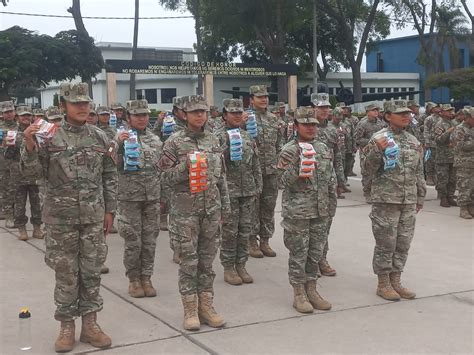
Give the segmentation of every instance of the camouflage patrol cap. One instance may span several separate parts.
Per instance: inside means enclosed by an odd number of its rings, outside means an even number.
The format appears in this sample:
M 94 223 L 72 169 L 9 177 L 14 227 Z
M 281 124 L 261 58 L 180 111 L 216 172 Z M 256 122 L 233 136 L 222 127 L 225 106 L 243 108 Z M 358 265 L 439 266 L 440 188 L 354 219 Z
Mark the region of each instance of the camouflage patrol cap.
M 16 114 L 19 116 L 26 115 L 33 115 L 31 106 L 23 105 L 19 106 L 18 106 L 16 110 Z
M 38 116 L 45 116 L 45 112 L 44 110 L 40 108 L 37 108 L 33 110 L 33 115 Z
M 412 110 L 408 108 L 407 103 L 406 101 L 402 100 L 392 100 L 384 102 L 384 112 L 391 113 L 401 113 L 412 112 Z
M 299 123 L 306 124 L 314 124 L 318 123 L 318 121 L 315 117 L 314 113 L 314 109 L 310 107 L 299 107 L 295 112 L 295 121 Z
M 121 110 L 119 109 L 125 110 L 125 107 L 119 102 L 115 102 L 111 104 L 111 109 L 114 110 Z
M 407 106 L 410 107 L 420 107 L 420 105 L 414 100 L 410 100 L 407 102 Z
M 213 105 L 211 105 L 209 109 L 211 111 L 219 111 L 219 108 L 217 106 Z
M 317 107 L 331 106 L 330 102 L 329 101 L 329 94 L 325 93 L 314 93 L 312 94 L 311 95 L 311 102 Z
M 285 103 L 283 102 L 275 102 L 275 107 L 280 108 L 285 107 Z
M 183 109 L 182 101 L 182 97 L 176 97 L 178 96 L 174 97 L 173 96 L 172 102 L 174 107 L 178 108 L 179 109 Z
M 293 109 L 288 109 L 287 112 L 288 115 L 294 115 L 295 114 L 295 110 Z
M 450 105 L 452 104 L 441 104 L 440 107 L 442 111 L 448 111 L 456 109 Z
M 65 101 L 74 103 L 83 102 L 90 102 L 92 101 L 89 95 L 89 87 L 87 83 L 79 83 L 75 84 L 69 83 L 62 83 L 60 86 L 60 95 Z
M 279 111 L 278 107 L 274 106 L 275 105 L 271 105 L 267 107 L 267 111 L 274 113 L 275 112 L 279 112 Z
M 332 115 L 337 118 L 341 119 L 345 116 L 344 115 L 343 107 L 337 107 L 332 111 Z
M 346 102 L 338 102 L 336 105 L 336 107 L 343 108 L 345 108 L 349 107 L 344 103 Z
M 92 113 L 97 114 L 96 109 L 96 104 L 92 102 L 89 103 L 90 113 Z
M 110 114 L 110 111 L 108 107 L 104 106 L 98 106 L 97 109 L 97 113 L 98 115 L 105 114 Z
M 370 104 L 365 106 L 365 110 L 366 112 L 374 110 L 380 110 L 379 106 L 376 104 Z M 385 104 L 384 107 L 384 111 L 386 111 L 385 108 Z
M 269 96 L 269 94 L 267 90 L 267 86 L 265 85 L 252 85 L 254 86 L 250 86 L 250 95 L 257 96 L 257 97 L 262 96 Z
M 0 107 L 2 112 L 14 111 L 15 109 L 13 101 L 2 101 L 4 102 L 0 102 Z
M 467 113 L 467 115 L 472 116 L 470 117 L 474 117 L 474 107 L 470 107 Z
M 466 115 L 470 115 L 470 112 L 469 114 L 470 110 L 474 107 L 468 106 L 464 106 L 464 107 L 461 111 Z
M 190 112 L 199 110 L 203 110 L 208 111 L 209 109 L 207 102 L 203 95 L 189 95 L 191 96 L 186 96 L 182 98 L 183 100 L 183 110 L 186 112 Z
M 46 116 L 48 120 L 56 120 L 63 119 L 64 117 L 61 111 L 58 107 L 54 106 L 50 106 L 47 110 L 46 112 Z
M 129 114 L 135 114 L 133 115 L 144 114 L 150 114 L 151 112 L 148 107 L 148 102 L 145 98 L 140 100 L 132 100 L 128 101 L 126 105 L 127 105 L 126 109 Z
M 223 102 L 224 109 L 228 112 L 242 112 L 244 111 L 243 106 L 243 101 L 240 99 L 224 99 Z

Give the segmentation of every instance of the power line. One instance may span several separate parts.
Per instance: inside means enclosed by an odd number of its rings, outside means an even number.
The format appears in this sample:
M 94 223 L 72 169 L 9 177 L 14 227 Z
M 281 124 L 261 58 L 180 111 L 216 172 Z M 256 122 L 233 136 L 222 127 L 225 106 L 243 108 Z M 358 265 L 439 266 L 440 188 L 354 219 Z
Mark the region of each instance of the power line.
M 73 18 L 73 15 L 56 15 L 42 14 L 20 13 L 14 12 L 0 11 L 1 14 L 15 15 L 22 16 L 45 17 L 50 18 Z M 193 16 L 160 16 L 156 17 L 140 17 L 139 20 L 155 20 L 176 19 L 182 19 L 193 18 Z M 82 19 L 105 20 L 134 20 L 134 17 L 107 17 L 87 16 L 83 16 Z

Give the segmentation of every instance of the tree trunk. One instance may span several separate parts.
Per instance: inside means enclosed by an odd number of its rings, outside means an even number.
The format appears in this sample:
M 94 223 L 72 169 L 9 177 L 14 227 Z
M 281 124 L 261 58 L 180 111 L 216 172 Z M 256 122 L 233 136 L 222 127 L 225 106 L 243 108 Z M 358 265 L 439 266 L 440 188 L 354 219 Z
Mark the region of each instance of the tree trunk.
M 8 90 L 9 90 L 8 86 L 4 86 L 6 87 L 0 88 L 0 101 L 7 101 L 11 100 L 11 96 L 8 94 Z
M 195 21 L 196 46 L 197 60 L 199 62 L 204 61 L 202 50 L 202 41 L 201 26 L 200 7 L 199 0 L 194 0 L 192 5 L 193 9 L 193 13 Z M 203 76 L 198 74 L 198 79 L 197 94 L 202 95 L 203 93 Z
M 133 41 L 132 56 L 132 60 L 136 60 L 137 52 L 138 41 L 139 21 L 139 0 L 135 0 L 135 11 Z M 130 74 L 129 92 L 129 96 L 130 100 L 132 100 L 136 99 L 136 75 L 134 74 Z
M 360 65 L 354 62 L 355 63 L 351 64 L 353 82 L 353 86 L 354 102 L 362 102 L 362 85 L 361 72 Z

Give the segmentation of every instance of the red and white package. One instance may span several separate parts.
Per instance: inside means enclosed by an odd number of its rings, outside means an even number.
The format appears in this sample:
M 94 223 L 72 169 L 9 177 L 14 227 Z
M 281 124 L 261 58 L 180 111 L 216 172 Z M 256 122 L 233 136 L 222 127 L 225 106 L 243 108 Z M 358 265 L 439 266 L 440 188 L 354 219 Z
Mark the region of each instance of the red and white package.
M 51 139 L 54 135 L 58 127 L 55 125 L 43 119 L 39 118 L 37 118 L 34 122 L 33 124 L 39 126 L 40 128 L 38 132 L 35 135 L 39 144 L 41 145 L 42 144 L 47 140 Z
M 7 131 L 7 133 L 5 139 L 5 144 L 7 147 L 11 147 L 16 145 L 16 143 L 17 131 Z
M 309 178 L 313 176 L 313 172 L 316 168 L 316 158 L 315 160 L 316 153 L 312 144 L 306 143 L 299 143 L 300 149 L 300 162 L 299 177 L 304 178 Z

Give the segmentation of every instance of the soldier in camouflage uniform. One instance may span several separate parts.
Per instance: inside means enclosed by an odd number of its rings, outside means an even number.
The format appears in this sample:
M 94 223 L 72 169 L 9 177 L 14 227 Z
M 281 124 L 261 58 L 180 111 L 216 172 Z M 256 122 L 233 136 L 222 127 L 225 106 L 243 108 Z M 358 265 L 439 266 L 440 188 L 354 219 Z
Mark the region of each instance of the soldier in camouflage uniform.
M 331 113 L 331 119 L 329 125 L 335 127 L 338 137 L 338 146 L 341 153 L 343 164 L 343 168 L 345 180 L 347 183 L 347 178 L 350 171 L 348 166 L 353 156 L 354 143 L 352 137 L 352 126 L 348 120 L 344 120 L 344 116 L 343 109 L 337 106 Z M 344 191 L 346 192 L 350 192 L 352 191 L 345 186 Z M 345 199 L 344 195 L 340 194 L 339 193 L 338 198 Z
M 371 183 L 367 173 L 365 173 L 364 168 L 365 164 L 364 163 L 365 156 L 364 149 L 368 143 L 372 135 L 376 132 L 382 129 L 384 125 L 382 121 L 378 118 L 379 108 L 376 104 L 370 104 L 365 107 L 367 115 L 359 122 L 356 128 L 354 137 L 357 147 L 359 150 L 361 170 L 363 191 L 367 202 L 370 202 L 370 195 Z
M 436 187 L 440 200 L 440 206 L 444 207 L 457 206 L 454 196 L 456 188 L 456 171 L 453 164 L 454 162 L 454 150 L 450 139 L 451 133 L 456 126 L 456 122 L 454 120 L 454 108 L 449 104 L 442 104 L 440 107 L 440 119 L 433 128 L 434 140 L 437 146 L 436 161 L 436 166 L 437 182 Z
M 116 207 L 117 172 L 115 162 L 114 146 L 109 146 L 108 139 L 100 129 L 85 123 L 89 113 L 88 85 L 84 83 L 77 84 L 60 84 L 60 100 L 66 116 L 63 124 L 44 145 L 38 145 L 34 139 L 40 127 L 33 124 L 24 131 L 25 146 L 22 152 L 22 167 L 25 172 L 44 174 L 46 182 L 46 192 L 43 209 L 43 220 L 46 224 L 46 263 L 56 271 L 56 285 L 54 295 L 56 306 L 55 319 L 61 322 L 60 333 L 55 344 L 55 351 L 60 352 L 72 351 L 75 341 L 75 318 L 82 315 L 82 326 L 80 340 L 100 349 L 111 346 L 111 339 L 104 333 L 96 322 L 97 314 L 103 307 L 103 301 L 99 293 L 101 277 L 100 270 L 107 252 L 105 238 L 112 226 Z
M 135 100 L 127 102 L 127 120 L 130 130 L 136 131 L 139 147 L 138 170 L 129 169 L 123 160 L 127 153 L 124 147 L 124 141 L 130 138 L 130 131 L 120 131 L 116 139 L 118 143 L 118 171 L 119 175 L 118 186 L 118 224 L 120 236 L 125 240 L 125 247 L 123 261 L 126 271 L 126 275 L 129 279 L 129 295 L 136 298 L 147 297 L 155 297 L 157 293 L 151 282 L 154 266 L 156 242 L 159 232 L 160 198 L 160 174 L 157 166 L 161 154 L 162 142 L 148 127 L 150 111 L 146 100 Z
M 407 128 L 406 128 L 408 132 L 417 138 L 422 145 L 424 145 L 424 136 L 420 126 L 420 121 L 419 123 L 420 116 L 419 109 L 420 107 L 418 103 L 417 104 L 415 100 L 409 100 L 407 103 L 408 108 L 412 111 L 412 119 L 410 123 Z
M 34 109 L 32 113 L 33 113 L 33 121 L 39 118 L 40 119 L 45 118 L 45 112 L 44 110 L 40 108 L 35 108 L 37 109 Z
M 259 230 L 251 236 L 249 240 L 249 252 L 252 257 L 261 258 L 264 256 L 275 258 L 276 254 L 269 245 L 269 240 L 273 235 L 275 229 L 274 212 L 278 194 L 277 171 L 276 166 L 277 160 L 277 156 L 281 148 L 281 133 L 279 125 L 279 119 L 268 111 L 268 95 L 266 85 L 255 85 L 250 87 L 251 104 L 255 111 L 258 134 L 255 139 L 258 149 L 260 165 L 262 171 L 263 187 L 262 192 L 257 200 L 257 215 L 259 219 L 255 223 Z M 258 234 L 260 238 L 260 245 L 259 245 L 255 234 Z
M 345 132 L 345 151 L 343 156 L 344 168 L 344 174 L 346 181 L 349 176 L 356 176 L 352 172 L 355 160 L 355 156 L 357 149 L 354 138 L 355 128 L 358 122 L 357 118 L 351 115 L 350 111 L 350 107 L 346 106 L 344 102 L 341 102 L 336 105 L 336 108 L 342 109 L 343 118 L 341 124 Z
M 210 112 L 208 122 L 207 120 L 206 126 L 209 128 L 211 132 L 215 132 L 223 128 L 225 124 L 217 106 L 210 106 Z
M 184 329 L 189 330 L 199 330 L 201 321 L 213 327 L 220 327 L 224 325 L 224 319 L 213 309 L 213 285 L 215 274 L 212 268 L 212 264 L 218 250 L 220 239 L 220 221 L 229 218 L 231 212 L 221 145 L 218 138 L 204 128 L 206 123 L 208 106 L 204 97 L 200 95 L 186 96 L 183 106 L 186 116 L 187 128 L 174 134 L 165 142 L 162 155 L 159 165 L 162 171 L 162 183 L 171 186 L 170 231 L 175 236 L 180 256 L 179 280 L 178 284 L 184 310 Z M 190 174 L 191 168 L 191 158 L 196 151 L 205 156 L 205 167 L 201 166 L 205 171 L 205 186 L 200 190 L 191 192 Z
M 96 107 L 95 103 L 91 102 L 89 104 L 89 114 L 87 118 L 86 123 L 91 125 L 96 126 L 98 122 L 98 116 L 96 111 Z
M 109 125 L 110 115 L 110 110 L 105 106 L 98 106 L 97 110 L 98 118 L 98 126 L 107 136 L 110 140 L 116 139 L 115 138 L 117 134 L 117 130 L 116 127 L 113 127 Z
M 474 108 L 462 109 L 465 117 L 463 123 L 457 126 L 451 135 L 451 141 L 454 147 L 454 166 L 456 170 L 458 197 L 457 202 L 460 208 L 460 217 L 464 219 L 472 219 L 474 216 Z
M 331 150 L 324 144 L 315 139 L 317 130 L 317 120 L 314 116 L 313 109 L 301 108 L 296 111 L 295 121 L 297 132 L 297 138 L 284 146 L 280 154 L 278 164 L 280 185 L 283 189 L 282 202 L 282 214 L 283 220 L 281 224 L 284 229 L 284 242 L 289 251 L 289 281 L 294 290 L 294 298 L 293 307 L 300 313 L 312 313 L 313 309 L 326 310 L 331 309 L 331 304 L 322 298 L 316 290 L 316 284 L 318 276 L 318 264 L 323 256 L 323 250 L 327 240 L 329 219 L 334 216 L 336 208 L 336 178 L 333 167 L 332 154 Z M 314 170 L 305 176 L 301 175 L 301 164 L 302 144 L 308 144 L 315 152 Z
M 110 104 L 111 108 L 111 109 L 115 114 L 117 118 L 117 127 L 123 126 L 127 126 L 125 110 L 125 108 L 121 103 L 117 102 Z
M 256 197 L 262 192 L 262 174 L 259 162 L 256 144 L 248 133 L 240 128 L 243 123 L 243 102 L 239 99 L 224 99 L 223 104 L 223 118 L 226 126 L 215 132 L 223 148 L 226 167 L 226 174 L 232 214 L 228 219 L 223 220 L 222 233 L 222 242 L 220 254 L 220 259 L 224 269 L 224 280 L 231 285 L 239 285 L 243 283 L 252 283 L 253 279 L 248 273 L 245 267 L 249 255 L 248 246 L 248 240 L 254 228 Z M 242 155 L 233 161 L 230 151 L 232 144 L 228 134 L 237 128 L 242 141 Z
M 371 179 L 372 183 L 371 191 L 372 209 L 370 216 L 372 223 L 372 228 L 376 243 L 373 258 L 373 269 L 378 278 L 377 295 L 388 300 L 411 299 L 415 297 L 415 293 L 401 285 L 401 276 L 407 259 L 410 246 L 414 233 L 417 212 L 422 209 L 426 192 L 426 186 L 423 174 L 423 147 L 417 139 L 406 131 L 406 127 L 410 122 L 411 111 L 404 101 L 388 101 L 384 103 L 385 113 L 385 118 L 389 123 L 389 127 L 384 128 L 373 135 L 364 149 L 364 169 Z M 394 149 L 393 141 L 398 147 L 398 151 L 389 153 L 389 149 Z
M 427 185 L 432 186 L 436 184 L 437 177 L 436 176 L 436 167 L 437 145 L 435 141 L 434 134 L 434 128 L 438 121 L 441 119 L 439 115 L 440 111 L 440 107 L 437 105 L 431 108 L 431 115 L 425 118 L 423 132 L 425 145 L 425 149 L 430 149 L 431 153 L 430 159 L 425 163 L 426 173 L 426 179 Z
M 57 126 L 61 126 L 62 124 L 62 120 L 64 119 L 64 115 L 63 114 L 59 108 L 54 106 L 50 106 L 47 110 L 46 112 L 46 116 L 48 121 L 49 122 L 56 125 Z

